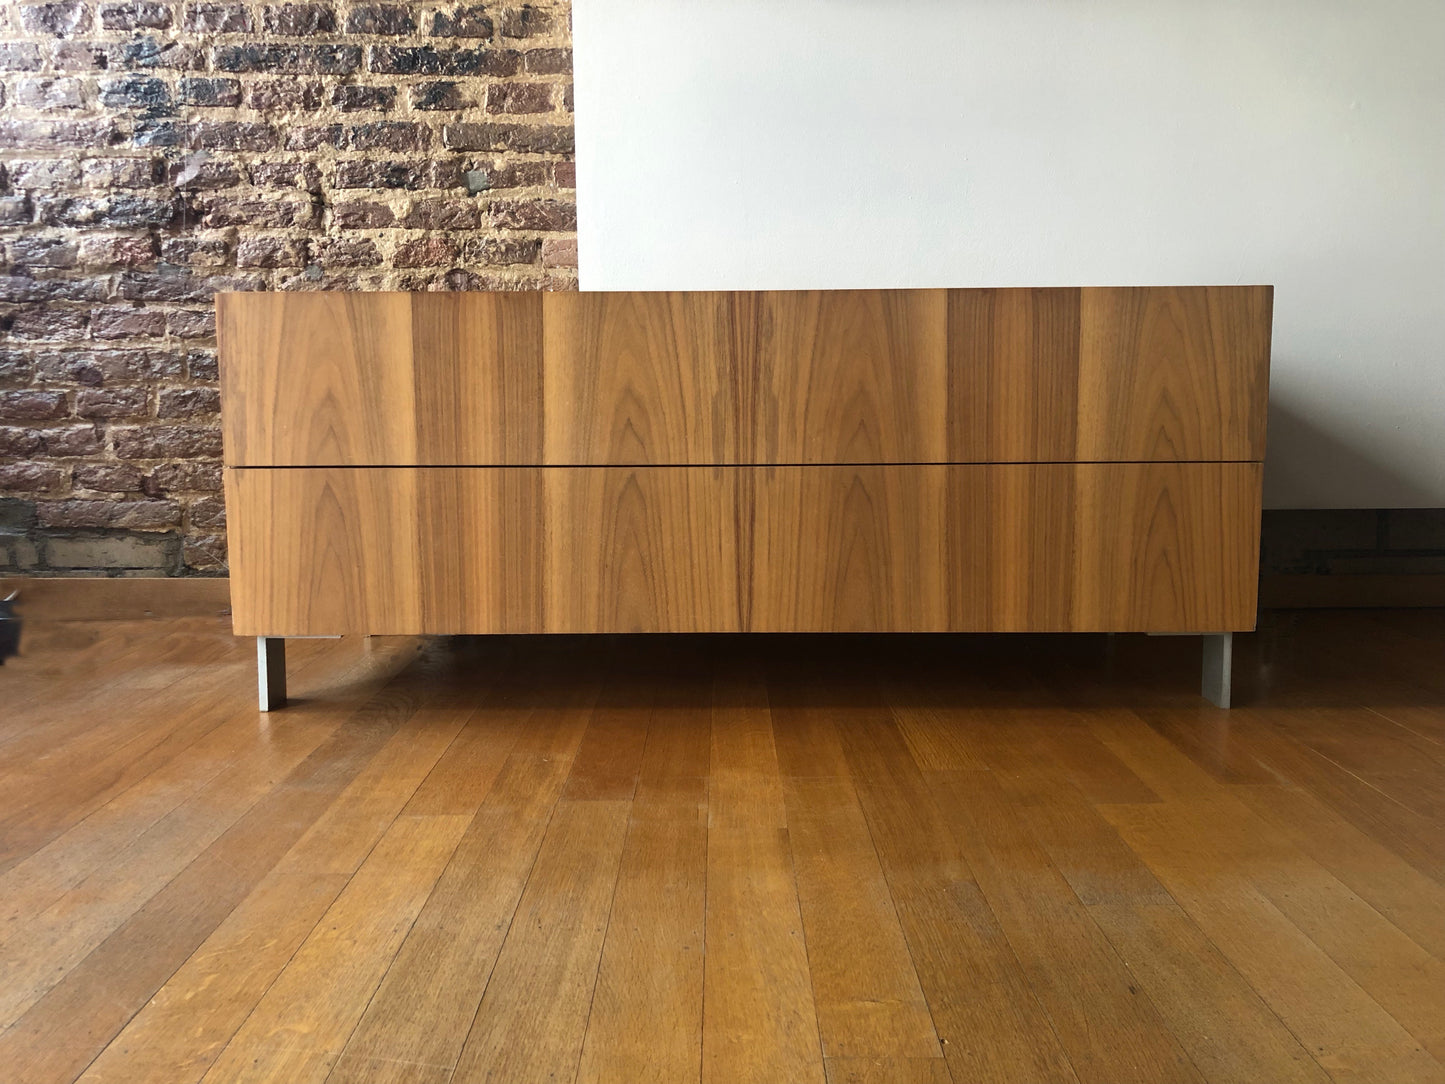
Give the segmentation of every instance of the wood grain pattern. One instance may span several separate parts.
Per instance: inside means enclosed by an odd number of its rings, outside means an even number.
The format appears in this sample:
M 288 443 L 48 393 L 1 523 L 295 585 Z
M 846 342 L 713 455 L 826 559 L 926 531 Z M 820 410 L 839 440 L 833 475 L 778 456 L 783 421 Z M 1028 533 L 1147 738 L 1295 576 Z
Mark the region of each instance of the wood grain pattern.
M 738 556 L 737 471 L 731 468 L 551 469 L 544 471 L 546 555 L 545 630 L 559 632 L 731 632 L 744 630 L 741 603 L 743 566 Z
M 218 302 L 227 463 L 252 466 L 413 465 L 655 465 L 1117 461 L 1256 461 L 1263 458 L 1272 294 L 1270 287 L 1143 288 L 546 294 L 222 294 Z
M 226 471 L 235 627 L 238 634 L 304 635 L 324 628 L 387 633 L 491 633 L 537 631 L 542 628 L 541 474 L 535 470 L 481 469 L 304 469 Z
M 380 465 L 536 463 L 541 453 L 541 399 L 542 298 L 532 293 L 316 293 L 223 293 L 217 300 L 226 462 L 231 465 Z
M 1084 288 L 1080 308 L 1078 458 L 1086 460 L 1263 460 L 1273 294 L 1272 287 Z
M 737 335 L 745 345 L 742 371 L 746 382 L 739 392 L 751 430 L 751 463 L 903 463 L 940 462 L 946 459 L 947 306 L 945 290 L 862 290 L 858 291 L 778 291 L 735 295 Z
M 1145 463 L 719 468 L 465 468 L 230 471 L 235 623 L 240 634 L 762 631 L 1220 631 L 1252 628 L 1261 480 L 1258 465 Z
M 988 462 L 1067 461 L 1077 458 L 1078 369 L 1080 330 L 1080 291 L 1076 289 L 980 289 L 948 291 L 948 460 L 955 462 Z
M 550 293 L 544 296 L 545 462 L 557 464 L 702 464 L 739 462 L 742 452 L 731 295 L 725 293 L 621 292 L 613 293 Z

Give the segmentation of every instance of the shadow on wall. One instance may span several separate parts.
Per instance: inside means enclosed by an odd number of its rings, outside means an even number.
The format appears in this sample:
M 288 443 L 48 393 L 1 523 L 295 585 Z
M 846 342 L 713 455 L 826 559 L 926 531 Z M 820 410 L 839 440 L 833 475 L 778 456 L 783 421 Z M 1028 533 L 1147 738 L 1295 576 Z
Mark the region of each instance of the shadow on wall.
M 1422 507 L 1390 507 L 1416 495 L 1422 505 L 1428 501 L 1417 480 L 1403 477 L 1272 395 L 1265 472 L 1265 506 L 1261 534 L 1261 574 L 1312 574 L 1445 575 L 1445 509 Z M 1307 507 L 1320 499 L 1315 496 L 1335 487 L 1380 496 L 1362 508 L 1329 508 Z M 1268 507 L 1287 503 L 1293 507 Z
M 1436 502 L 1419 478 L 1410 477 L 1384 464 L 1322 426 L 1307 414 L 1274 391 L 1270 395 L 1264 490 L 1265 508 L 1318 508 L 1330 505 L 1328 494 L 1344 492 L 1362 495 L 1353 503 L 1357 508 L 1424 507 Z

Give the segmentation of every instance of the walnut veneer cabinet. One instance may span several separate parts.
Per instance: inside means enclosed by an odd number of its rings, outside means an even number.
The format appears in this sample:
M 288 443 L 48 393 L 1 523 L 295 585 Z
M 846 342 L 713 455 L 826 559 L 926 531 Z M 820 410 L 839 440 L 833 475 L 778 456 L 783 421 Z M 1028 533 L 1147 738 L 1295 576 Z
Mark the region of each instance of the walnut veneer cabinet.
M 346 634 L 941 631 L 1121 631 L 1206 634 L 1205 695 L 1228 704 L 1230 633 L 1255 626 L 1272 288 L 1202 287 L 693 293 L 245 293 L 218 297 L 234 630 L 259 638 L 263 708 L 284 702 L 284 637 Z

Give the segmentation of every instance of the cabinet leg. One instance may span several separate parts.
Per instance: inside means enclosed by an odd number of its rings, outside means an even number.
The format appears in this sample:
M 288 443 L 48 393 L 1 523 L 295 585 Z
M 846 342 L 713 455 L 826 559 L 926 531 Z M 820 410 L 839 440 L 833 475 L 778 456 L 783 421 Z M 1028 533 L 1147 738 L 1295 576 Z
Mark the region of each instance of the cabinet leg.
M 1202 692 L 1203 697 L 1218 707 L 1227 709 L 1231 707 L 1232 680 L 1232 643 L 1233 633 L 1226 632 L 1221 634 L 1208 634 L 1203 637 Z
M 287 699 L 285 665 L 285 641 L 283 637 L 257 637 L 259 707 L 264 713 L 284 707 Z

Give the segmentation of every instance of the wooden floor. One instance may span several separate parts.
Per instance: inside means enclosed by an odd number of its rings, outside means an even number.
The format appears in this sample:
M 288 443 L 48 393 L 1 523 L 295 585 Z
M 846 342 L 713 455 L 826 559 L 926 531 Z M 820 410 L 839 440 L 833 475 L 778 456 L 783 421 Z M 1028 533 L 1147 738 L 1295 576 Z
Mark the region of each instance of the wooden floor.
M 254 711 L 254 651 L 219 618 L 31 624 L 23 656 L 0 669 L 0 1073 L 2 1084 L 274 1081 L 285 1084 L 589 1081 L 739 1084 L 948 1082 L 1445 1082 L 1445 611 L 1275 613 L 1238 646 L 1241 709 L 1222 713 L 1197 698 L 1198 640 L 1131 638 L 365 640 L 292 642 L 292 708 L 266 717 Z

